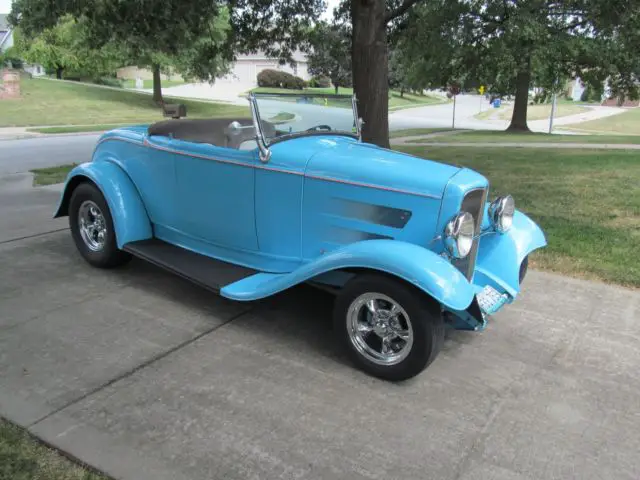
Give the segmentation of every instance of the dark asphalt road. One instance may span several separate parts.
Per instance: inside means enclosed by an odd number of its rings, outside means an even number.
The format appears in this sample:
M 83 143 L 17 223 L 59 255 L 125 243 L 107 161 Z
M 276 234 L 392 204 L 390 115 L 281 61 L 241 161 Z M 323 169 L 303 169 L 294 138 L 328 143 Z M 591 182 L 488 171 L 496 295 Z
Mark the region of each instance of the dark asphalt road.
M 89 160 L 100 134 L 87 134 L 89 135 L 57 136 L 11 140 L 0 140 L 0 174 L 7 174 L 30 171 L 30 169 L 74 163 L 81 163 Z

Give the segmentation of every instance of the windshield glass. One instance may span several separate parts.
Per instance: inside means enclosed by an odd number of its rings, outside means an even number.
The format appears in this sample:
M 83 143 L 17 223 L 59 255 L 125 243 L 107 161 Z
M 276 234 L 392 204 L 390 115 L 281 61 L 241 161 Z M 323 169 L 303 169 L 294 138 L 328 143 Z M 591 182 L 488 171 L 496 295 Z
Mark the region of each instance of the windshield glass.
M 323 132 L 357 134 L 352 99 L 351 95 L 299 94 L 255 94 L 259 119 L 262 121 L 264 135 L 266 143 L 270 143 L 277 137 L 315 132 Z

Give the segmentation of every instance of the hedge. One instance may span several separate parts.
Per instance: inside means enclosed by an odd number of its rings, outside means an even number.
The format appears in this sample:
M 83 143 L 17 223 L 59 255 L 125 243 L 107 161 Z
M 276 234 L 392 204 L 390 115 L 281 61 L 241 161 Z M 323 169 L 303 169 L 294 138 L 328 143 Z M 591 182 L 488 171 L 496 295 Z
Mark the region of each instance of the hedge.
M 257 76 L 258 87 L 269 87 L 291 89 L 302 89 L 306 86 L 306 82 L 301 78 L 284 71 L 269 69 L 264 69 Z

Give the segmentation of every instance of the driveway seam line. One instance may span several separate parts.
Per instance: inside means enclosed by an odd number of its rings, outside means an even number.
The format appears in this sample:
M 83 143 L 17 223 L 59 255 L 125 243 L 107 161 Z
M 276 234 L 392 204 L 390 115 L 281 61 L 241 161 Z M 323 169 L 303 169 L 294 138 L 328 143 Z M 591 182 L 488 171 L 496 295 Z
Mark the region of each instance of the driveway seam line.
M 68 230 L 70 228 L 68 227 L 58 229 L 49 231 L 41 233 L 29 235 L 12 239 L 1 241 L 0 240 L 0 245 L 13 242 L 34 238 L 50 234 Z
M 255 309 L 252 307 L 207 330 L 173 347 L 154 356 L 131 369 L 92 389 L 79 397 L 68 402 L 40 418 L 28 424 L 25 428 L 29 429 L 41 422 L 82 401 L 119 381 L 127 378 L 150 365 L 195 342 L 201 338 L 209 334 L 251 312 Z

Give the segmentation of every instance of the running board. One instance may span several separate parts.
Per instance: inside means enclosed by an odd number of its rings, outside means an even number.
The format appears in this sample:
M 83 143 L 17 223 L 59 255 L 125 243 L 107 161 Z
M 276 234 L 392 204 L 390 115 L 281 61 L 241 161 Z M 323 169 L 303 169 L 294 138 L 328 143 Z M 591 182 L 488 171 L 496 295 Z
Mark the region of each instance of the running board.
M 156 265 L 216 293 L 220 293 L 221 288 L 256 274 L 255 270 L 245 267 L 225 262 L 203 255 L 188 250 L 154 238 L 124 244 L 123 249 L 133 255 Z

